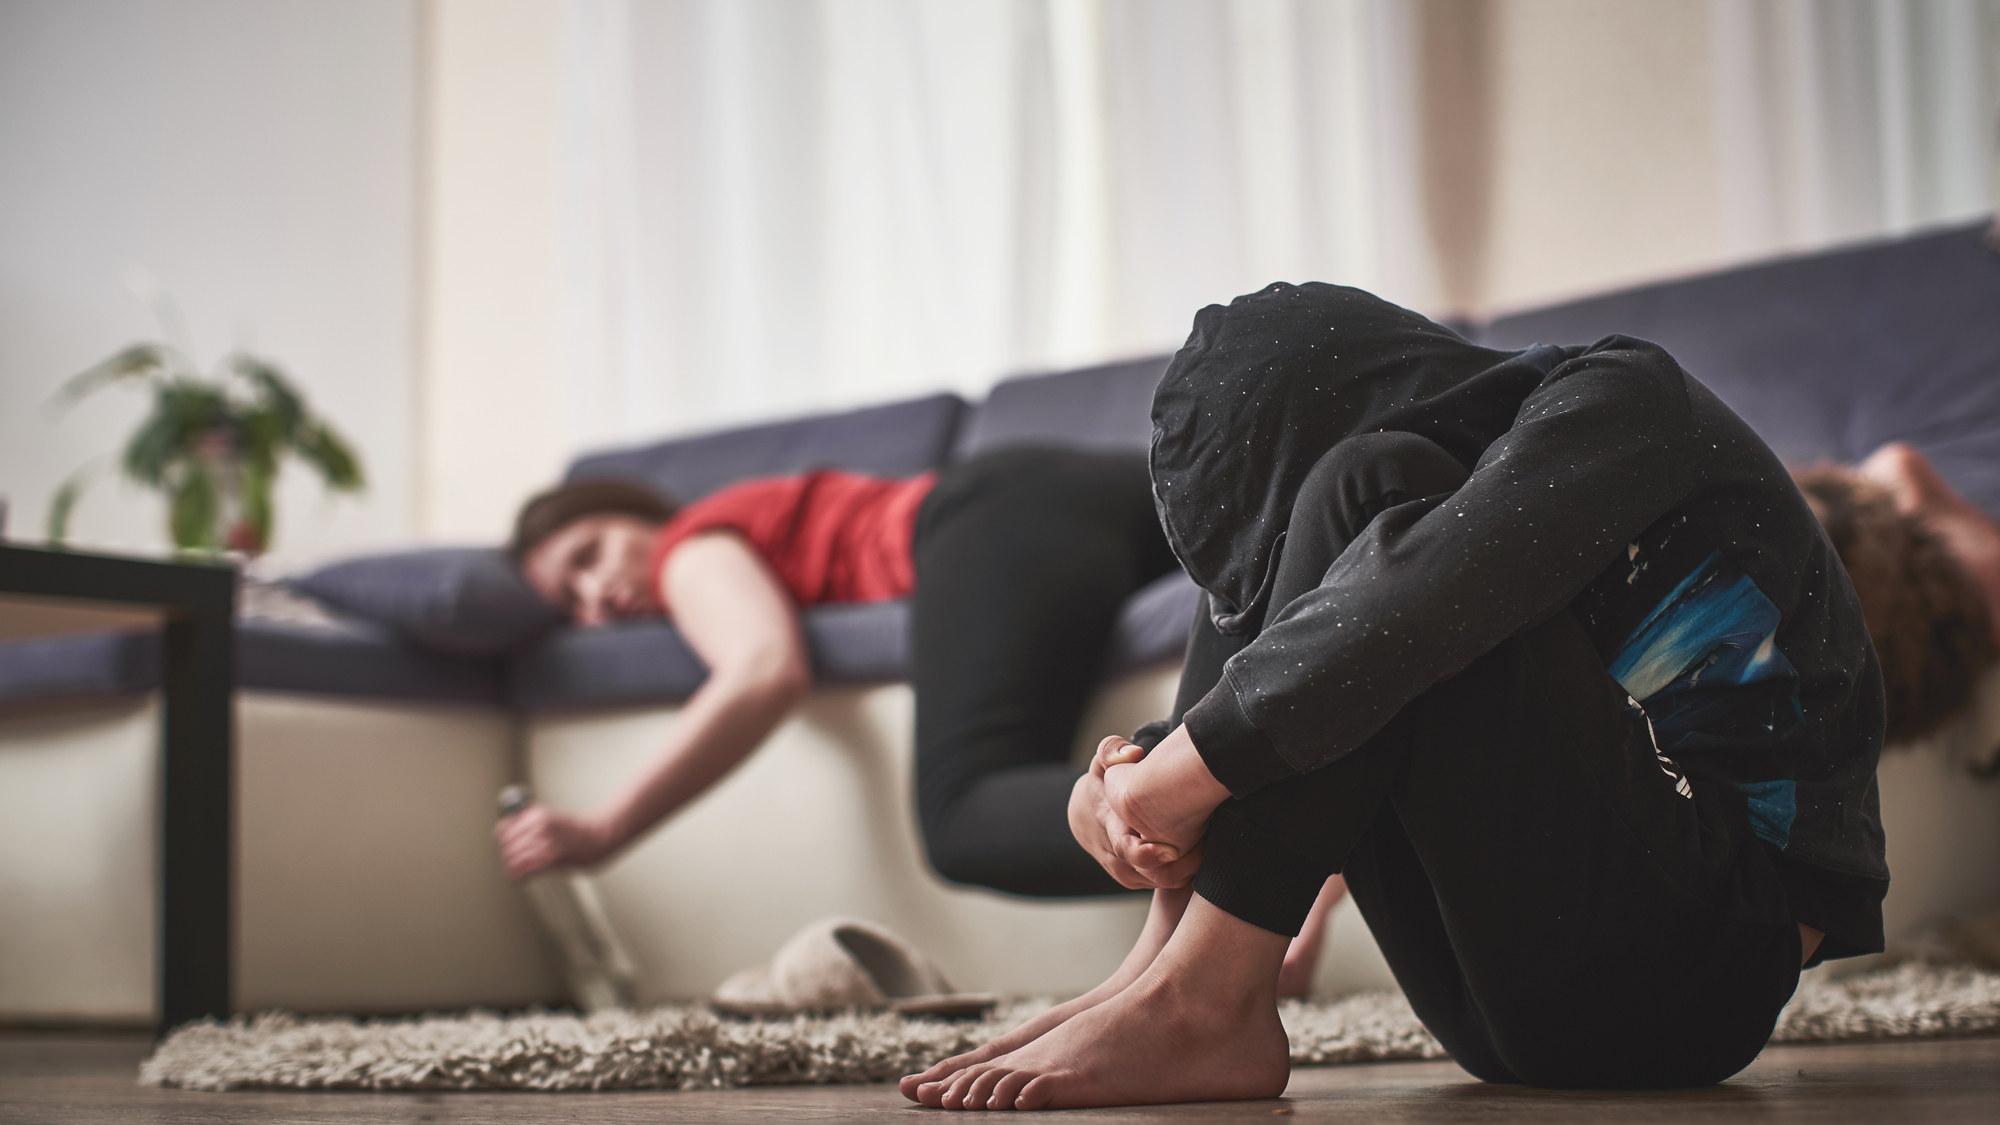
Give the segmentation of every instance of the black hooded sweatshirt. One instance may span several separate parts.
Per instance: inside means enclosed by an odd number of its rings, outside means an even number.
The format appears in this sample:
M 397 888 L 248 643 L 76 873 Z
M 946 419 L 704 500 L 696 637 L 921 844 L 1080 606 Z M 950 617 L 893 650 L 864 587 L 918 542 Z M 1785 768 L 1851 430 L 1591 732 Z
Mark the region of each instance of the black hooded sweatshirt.
M 1335 761 L 1367 740 L 1404 706 L 1515 634 L 1571 608 L 1651 729 L 1657 749 L 1693 785 L 1725 785 L 1743 794 L 1752 829 L 1776 851 L 1796 919 L 1828 934 L 1822 958 L 1879 950 L 1886 868 L 1875 778 L 1883 728 L 1882 681 L 1858 602 L 1838 558 L 1780 461 L 1740 419 L 1656 345 L 1626 337 L 1507 353 L 1478 347 L 1420 316 L 1358 290 L 1317 284 L 1274 286 L 1198 312 L 1192 335 L 1171 363 L 1154 398 L 1151 467 L 1156 505 L 1168 538 L 1224 634 L 1256 634 L 1184 720 L 1210 771 L 1237 796 Z M 1336 561 L 1322 586 L 1286 606 L 1266 605 L 1294 496 L 1319 458 L 1345 437 L 1378 431 L 1408 431 L 1434 441 L 1471 470 L 1461 489 L 1386 509 Z

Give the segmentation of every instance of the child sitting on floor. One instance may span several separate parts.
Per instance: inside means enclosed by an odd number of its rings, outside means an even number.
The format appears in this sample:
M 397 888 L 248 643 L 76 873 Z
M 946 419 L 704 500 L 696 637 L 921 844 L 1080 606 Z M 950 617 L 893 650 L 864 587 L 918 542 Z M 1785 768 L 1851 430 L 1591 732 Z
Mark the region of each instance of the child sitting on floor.
M 1492 352 L 1356 289 L 1281 285 L 1202 311 L 1155 397 L 1151 472 L 1156 506 L 1176 555 L 1206 593 L 1170 732 L 1151 749 L 1110 737 L 1071 796 L 1075 835 L 1122 884 L 1156 887 L 1152 916 L 1130 958 L 1105 985 L 988 1045 L 903 1080 L 903 1093 L 929 1107 L 1022 1109 L 1277 1096 L 1288 1082 L 1287 1043 L 1274 1006 L 1280 959 L 1327 877 L 1340 872 L 1416 1013 L 1464 1069 L 1487 1081 L 1570 1087 L 1670 1087 L 1720 1082 L 1761 1050 L 1804 965 L 1881 949 L 1886 868 L 1874 780 L 1884 724 L 1882 681 L 1853 587 L 1786 469 L 1745 424 L 1655 345 L 1615 335 L 1592 345 Z

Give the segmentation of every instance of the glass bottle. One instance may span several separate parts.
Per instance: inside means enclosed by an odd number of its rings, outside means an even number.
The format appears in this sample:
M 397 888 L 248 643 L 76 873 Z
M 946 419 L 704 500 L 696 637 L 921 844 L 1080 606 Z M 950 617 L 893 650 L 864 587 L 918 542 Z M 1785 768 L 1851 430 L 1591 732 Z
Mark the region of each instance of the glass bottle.
M 584 1011 L 593 1013 L 613 1009 L 630 1010 L 636 1006 L 635 963 L 613 930 L 591 879 L 582 872 L 550 868 L 528 877 L 519 884 L 538 920 L 561 953 L 573 998 Z M 500 791 L 499 812 L 502 820 L 526 808 L 533 800 L 532 792 L 524 785 L 511 785 Z

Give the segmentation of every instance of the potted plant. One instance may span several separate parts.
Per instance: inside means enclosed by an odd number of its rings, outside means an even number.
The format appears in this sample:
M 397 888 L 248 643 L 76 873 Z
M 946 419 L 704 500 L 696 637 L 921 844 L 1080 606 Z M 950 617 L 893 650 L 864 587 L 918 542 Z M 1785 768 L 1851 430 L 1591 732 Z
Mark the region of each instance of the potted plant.
M 269 546 L 274 520 L 272 488 L 285 457 L 295 457 L 313 468 L 332 492 L 355 492 L 365 485 L 359 459 L 344 439 L 311 412 L 301 394 L 277 366 L 241 350 L 227 355 L 205 379 L 184 351 L 162 343 L 141 343 L 130 346 L 69 380 L 58 392 L 54 403 L 62 408 L 113 382 L 137 384 L 151 389 L 154 406 L 125 445 L 120 464 L 127 478 L 165 495 L 170 538 L 179 551 L 212 554 L 229 551 L 255 556 Z M 89 479 L 81 469 L 56 491 L 49 514 L 48 538 L 56 546 L 65 541 L 69 516 Z

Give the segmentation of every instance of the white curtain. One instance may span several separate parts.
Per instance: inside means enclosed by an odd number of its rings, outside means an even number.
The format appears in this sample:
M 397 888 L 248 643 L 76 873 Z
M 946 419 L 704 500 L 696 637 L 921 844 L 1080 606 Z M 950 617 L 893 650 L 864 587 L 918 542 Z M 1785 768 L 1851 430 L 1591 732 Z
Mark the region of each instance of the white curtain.
M 1420 117 L 1424 23 L 1458 18 L 1446 0 L 564 0 L 560 210 L 570 447 L 600 445 L 947 389 L 975 396 L 1006 374 L 1102 361 L 1177 347 L 1195 309 L 1279 279 L 1359 284 L 1421 310 L 1439 308 L 1437 248 L 1424 225 Z M 1967 218 L 1992 208 L 2000 137 L 2000 0 L 1709 0 L 1708 57 L 1688 60 L 1712 85 L 1724 257 L 1738 261 Z M 1495 37 L 1510 29 L 1508 5 L 1486 22 Z M 1432 74 L 1432 93 L 1458 86 Z
M 566 251 L 571 429 L 580 445 L 614 442 L 944 389 L 975 395 L 1003 375 L 1173 349 L 1198 307 L 1279 280 L 1339 280 L 1423 302 L 1406 132 L 1381 129 L 1383 103 L 1407 103 L 1407 20 L 1392 0 L 569 0 L 566 10 L 562 217 Z
M 1711 0 L 1717 133 L 1722 157 L 1726 242 L 1739 258 L 1813 247 L 1979 216 L 1993 209 L 2000 122 L 2000 0 Z

